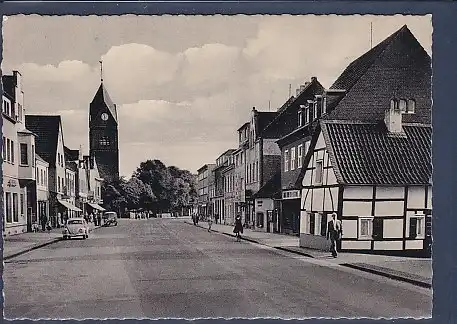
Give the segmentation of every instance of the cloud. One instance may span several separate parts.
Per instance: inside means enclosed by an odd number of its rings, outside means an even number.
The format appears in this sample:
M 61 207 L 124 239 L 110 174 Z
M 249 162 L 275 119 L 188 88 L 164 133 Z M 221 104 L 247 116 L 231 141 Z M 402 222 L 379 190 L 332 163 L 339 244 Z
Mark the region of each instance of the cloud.
M 143 159 L 154 158 L 194 171 L 202 164 L 211 162 L 223 151 L 236 145 L 238 127 L 248 120 L 252 107 L 265 111 L 274 111 L 288 99 L 290 86 L 293 94 L 298 86 L 314 76 L 326 87 L 330 86 L 349 63 L 370 49 L 370 24 L 373 23 L 373 45 L 377 44 L 406 23 L 428 52 L 431 53 L 431 28 L 430 17 L 380 16 L 310 16 L 302 16 L 202 17 L 72 17 L 60 18 L 38 17 L 11 17 L 4 25 L 4 71 L 18 69 L 23 74 L 26 110 L 30 113 L 62 114 L 66 145 L 76 148 L 83 144 L 87 147 L 89 105 L 100 83 L 100 67 L 98 62 L 102 57 L 104 82 L 112 99 L 118 106 L 120 141 L 121 173 L 128 176 Z

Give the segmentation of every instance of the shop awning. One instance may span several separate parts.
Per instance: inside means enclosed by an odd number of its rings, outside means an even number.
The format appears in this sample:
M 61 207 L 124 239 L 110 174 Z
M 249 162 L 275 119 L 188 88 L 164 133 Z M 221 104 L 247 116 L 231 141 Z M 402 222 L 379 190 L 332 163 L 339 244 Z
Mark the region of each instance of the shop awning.
M 74 206 L 67 202 L 62 200 L 58 200 L 59 203 L 66 208 L 70 210 L 81 212 L 82 210 L 75 206 Z
M 93 208 L 100 211 L 105 211 L 105 209 L 99 205 L 94 203 L 86 203 L 89 205 Z

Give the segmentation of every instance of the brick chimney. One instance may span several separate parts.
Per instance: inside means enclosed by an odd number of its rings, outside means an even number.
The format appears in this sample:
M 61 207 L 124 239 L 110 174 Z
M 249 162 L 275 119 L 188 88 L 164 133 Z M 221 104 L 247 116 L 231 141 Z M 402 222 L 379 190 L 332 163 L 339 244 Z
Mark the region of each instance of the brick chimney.
M 399 110 L 398 100 L 394 99 L 392 99 L 390 103 L 390 107 L 385 111 L 384 122 L 386 126 L 389 133 L 397 134 L 401 134 L 403 133 L 402 122 L 402 113 L 400 109 Z

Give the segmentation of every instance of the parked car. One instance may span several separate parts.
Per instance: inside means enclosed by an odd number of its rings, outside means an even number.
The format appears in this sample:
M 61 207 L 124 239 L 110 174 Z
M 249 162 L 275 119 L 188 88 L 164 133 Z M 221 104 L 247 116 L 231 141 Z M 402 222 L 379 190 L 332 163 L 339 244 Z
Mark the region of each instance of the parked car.
M 117 226 L 118 223 L 117 218 L 117 214 L 116 212 L 108 211 L 110 212 L 105 212 L 103 216 L 104 220 L 104 222 L 105 226 L 109 226 L 112 225 Z
M 89 228 L 87 223 L 85 219 L 83 218 L 71 218 L 67 220 L 65 227 L 63 231 L 63 238 L 66 239 L 71 239 L 72 237 L 76 237 L 80 236 L 84 239 L 88 238 Z

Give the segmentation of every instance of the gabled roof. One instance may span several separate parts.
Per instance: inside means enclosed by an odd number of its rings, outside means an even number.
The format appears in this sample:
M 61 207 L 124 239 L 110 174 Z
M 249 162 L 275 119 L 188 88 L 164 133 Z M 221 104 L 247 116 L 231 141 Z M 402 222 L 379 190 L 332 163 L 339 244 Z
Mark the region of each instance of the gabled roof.
M 67 148 L 69 147 L 64 146 L 64 149 L 65 159 L 69 161 L 78 161 L 79 159 L 79 150 L 74 150 Z
M 336 121 L 322 121 L 321 126 L 323 135 L 335 173 L 339 183 L 344 184 L 377 185 L 409 185 L 430 184 L 432 174 L 431 153 L 431 127 L 427 125 L 415 124 L 403 124 L 404 136 L 389 133 L 383 122 L 370 123 L 366 122 Z
M 35 154 L 35 156 L 36 160 L 46 164 L 49 165 L 49 163 L 42 158 L 37 154 Z
M 257 125 L 258 129 L 260 132 L 261 133 L 267 126 L 269 124 L 274 120 L 278 113 L 276 112 L 260 112 L 260 111 L 256 113 L 258 114 Z
M 420 99 L 417 103 L 417 109 L 416 114 L 404 115 L 404 121 L 411 122 L 429 123 L 431 119 L 431 104 L 424 95 L 431 97 L 431 59 L 405 24 L 404 26 L 370 50 L 351 63 L 343 72 L 330 88 L 346 90 L 346 94 L 327 104 L 328 110 L 333 110 L 324 118 L 329 119 L 339 119 L 371 121 L 377 119 L 382 119 L 390 100 L 396 93 L 414 95 Z
M 61 117 L 58 115 L 25 115 L 26 128 L 28 129 L 37 135 L 35 142 L 36 152 L 47 162 L 51 165 L 55 165 L 56 155 L 57 150 L 58 138 L 61 122 Z
M 282 171 L 278 170 L 273 177 L 272 177 L 262 186 L 258 192 L 253 195 L 254 198 L 269 198 L 280 199 L 281 197 L 281 172 Z
M 72 161 L 66 161 L 66 169 L 68 169 L 75 172 L 78 172 L 78 164 L 76 162 Z
M 2 75 L 2 84 L 4 93 L 10 98 L 8 99 L 14 100 L 15 96 L 14 86 L 15 88 L 14 80 L 14 76 L 12 75 Z
M 111 99 L 102 81 L 92 101 L 92 103 L 97 102 L 104 102 L 111 114 L 115 121 L 117 122 L 117 110 L 116 106 Z
M 297 97 L 291 97 L 286 102 L 278 111 L 275 117 L 262 131 L 262 136 L 270 138 L 280 138 L 294 131 L 298 122 L 297 114 L 301 104 L 305 104 L 309 98 L 314 98 L 314 94 L 321 94 L 324 88 L 323 87 L 316 78 L 312 78 L 312 82 L 306 82 L 304 88 Z

